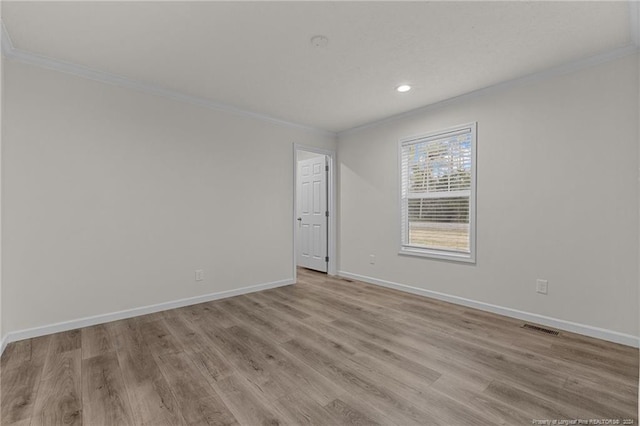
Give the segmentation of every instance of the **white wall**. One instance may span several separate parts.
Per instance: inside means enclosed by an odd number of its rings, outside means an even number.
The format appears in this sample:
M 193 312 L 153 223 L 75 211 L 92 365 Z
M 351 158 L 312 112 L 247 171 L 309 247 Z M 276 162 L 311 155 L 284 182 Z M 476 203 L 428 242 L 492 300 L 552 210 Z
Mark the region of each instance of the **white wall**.
M 638 218 L 640 222 L 640 72 L 639 70 L 637 77 L 638 79 L 637 95 L 638 109 L 638 133 L 637 137 L 638 145 L 638 188 L 638 193 L 639 213 Z M 640 310 L 640 250 L 637 264 L 639 269 L 638 280 L 638 298 L 638 306 Z M 640 70 L 640 54 L 637 55 L 638 65 L 638 69 Z M 638 411 L 640 414 L 640 398 L 638 398 Z M 640 244 L 640 223 L 639 224 L 639 231 L 638 235 L 639 239 L 639 246 Z M 638 327 L 640 330 L 640 314 L 638 320 Z M 640 386 L 640 373 L 638 378 L 639 388 Z M 640 364 L 639 366 L 639 374 L 640 372 Z M 640 45 L 637 46 L 640 48 Z M 640 9 L 638 12 L 640 13 Z
M 2 240 L 2 165 L 2 136 L 3 132 L 2 121 L 2 105 L 4 102 L 3 90 L 4 82 L 3 70 L 4 56 L 0 53 L 0 243 Z M 3 352 L 5 335 L 3 327 L 2 292 L 2 244 L 0 244 L 0 354 Z M 2 18 L 2 3 L 0 0 L 0 23 Z M 0 37 L 4 37 L 4 34 L 1 34 Z
M 637 77 L 638 81 L 637 92 L 638 114 L 638 132 L 637 136 L 638 150 L 638 172 L 637 176 L 638 182 L 638 203 L 639 207 L 638 210 L 639 230 L 638 234 L 639 242 L 640 247 L 640 72 L 639 70 Z M 639 250 L 637 263 L 638 269 L 638 306 L 640 310 L 640 250 Z M 637 56 L 638 68 L 640 71 L 640 54 Z M 640 414 L 640 398 L 638 398 L 638 411 Z M 640 330 L 640 314 L 638 317 L 638 327 Z M 638 382 L 640 388 L 640 373 L 639 375 Z M 640 16 L 640 8 L 638 12 Z M 640 372 L 640 364 L 639 366 L 639 374 Z M 640 48 L 640 45 L 637 46 Z
M 293 143 L 335 149 L 335 138 L 182 103 L 7 60 L 5 70 L 2 206 L 3 210 L 3 287 L 4 305 L 5 330 L 9 332 L 190 297 L 292 278 Z M 205 269 L 205 281 L 194 282 L 195 269 Z
M 420 288 L 634 336 L 638 336 L 638 60 L 635 55 L 543 81 L 474 97 L 356 131 L 339 134 L 340 210 L 340 269 L 345 272 Z M 399 231 L 397 143 L 399 139 L 473 121 L 478 121 L 477 264 L 471 265 L 398 255 Z M 535 293 L 535 278 L 549 279 L 549 295 Z M 376 265 L 369 265 L 369 254 L 376 254 Z

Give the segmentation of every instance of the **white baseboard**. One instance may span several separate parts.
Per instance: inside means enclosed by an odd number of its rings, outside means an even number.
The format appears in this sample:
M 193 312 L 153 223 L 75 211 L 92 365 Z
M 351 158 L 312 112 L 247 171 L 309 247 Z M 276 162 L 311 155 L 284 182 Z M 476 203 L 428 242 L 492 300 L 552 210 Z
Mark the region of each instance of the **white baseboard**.
M 4 351 L 5 347 L 7 346 L 8 342 L 7 336 L 2 336 L 0 339 L 0 356 Z
M 394 289 L 405 292 L 440 300 L 477 309 L 547 326 L 625 345 L 633 347 L 639 347 L 639 339 L 635 336 L 614 331 L 577 323 L 491 304 L 433 291 L 361 275 L 339 270 L 338 275 L 345 278 L 353 279 L 380 286 Z
M 10 332 L 2 338 L 0 346 L 0 356 L 7 344 L 22 340 L 51 334 L 75 329 L 158 312 L 211 301 L 255 292 L 288 285 L 294 284 L 295 280 L 291 278 L 289 279 L 255 285 L 245 287 L 237 289 L 224 291 L 151 305 L 110 313 L 77 319 L 33 328 Z

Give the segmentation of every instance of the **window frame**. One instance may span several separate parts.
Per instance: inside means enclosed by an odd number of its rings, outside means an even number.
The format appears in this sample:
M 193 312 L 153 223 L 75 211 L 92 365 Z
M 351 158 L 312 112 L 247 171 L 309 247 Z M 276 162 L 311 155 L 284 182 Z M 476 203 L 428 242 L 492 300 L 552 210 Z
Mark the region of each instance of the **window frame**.
M 477 161 L 477 122 L 471 122 L 415 136 L 404 138 L 398 141 L 398 163 L 397 176 L 399 180 L 398 206 L 399 216 L 399 255 L 405 255 L 476 264 L 476 203 L 477 181 L 476 177 Z M 402 152 L 404 146 L 413 143 L 418 143 L 423 140 L 436 138 L 447 134 L 468 130 L 471 134 L 471 180 L 469 200 L 469 253 L 432 248 L 414 246 L 406 244 L 403 239 L 405 232 L 403 225 L 409 223 L 408 218 L 404 218 L 405 211 L 403 207 L 403 178 Z M 406 214 L 408 215 L 408 208 Z

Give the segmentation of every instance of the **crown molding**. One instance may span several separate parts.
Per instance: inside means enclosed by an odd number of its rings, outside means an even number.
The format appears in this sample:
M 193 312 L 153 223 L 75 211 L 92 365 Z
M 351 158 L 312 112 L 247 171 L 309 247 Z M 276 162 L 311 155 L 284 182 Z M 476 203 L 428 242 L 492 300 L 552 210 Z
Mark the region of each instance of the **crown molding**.
M 629 0 L 630 21 L 631 37 L 633 42 L 636 46 L 640 48 L 640 0 Z
M 481 96 L 515 87 L 542 81 L 557 76 L 563 75 L 635 54 L 640 52 L 640 48 L 634 44 L 631 44 L 626 46 L 607 51 L 593 56 L 577 60 L 572 62 L 524 76 L 502 82 L 480 89 L 469 92 L 408 111 L 371 122 L 355 127 L 337 133 L 338 138 L 386 123 L 417 115 L 449 105 L 469 100 Z
M 640 0 L 629 0 L 632 44 L 618 48 L 552 68 L 502 82 L 433 103 L 408 111 L 341 131 L 334 132 L 280 119 L 211 100 L 206 98 L 188 95 L 156 85 L 133 80 L 120 76 L 52 58 L 15 48 L 3 21 L 0 20 L 1 32 L 1 49 L 4 56 L 9 59 L 97 81 L 204 107 L 247 117 L 274 124 L 334 138 L 358 132 L 365 129 L 419 114 L 448 105 L 506 89 L 536 82 L 615 60 L 640 52 Z
M 337 133 L 285 120 L 211 100 L 203 97 L 193 96 L 152 84 L 134 80 L 114 74 L 97 70 L 87 67 L 19 49 L 14 47 L 9 34 L 3 22 L 0 22 L 2 27 L 2 54 L 8 59 L 101 82 L 145 93 L 159 96 L 182 102 L 191 104 L 206 108 L 229 113 L 307 132 L 335 138 Z

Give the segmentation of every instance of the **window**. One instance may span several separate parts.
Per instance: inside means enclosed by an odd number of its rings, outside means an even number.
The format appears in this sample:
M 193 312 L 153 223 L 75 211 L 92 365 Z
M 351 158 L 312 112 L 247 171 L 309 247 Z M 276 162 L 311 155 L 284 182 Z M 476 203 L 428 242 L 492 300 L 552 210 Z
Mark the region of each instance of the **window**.
M 401 141 L 399 147 L 401 182 L 401 254 L 406 254 L 472 262 L 475 262 L 475 176 L 476 122 L 419 137 Z

